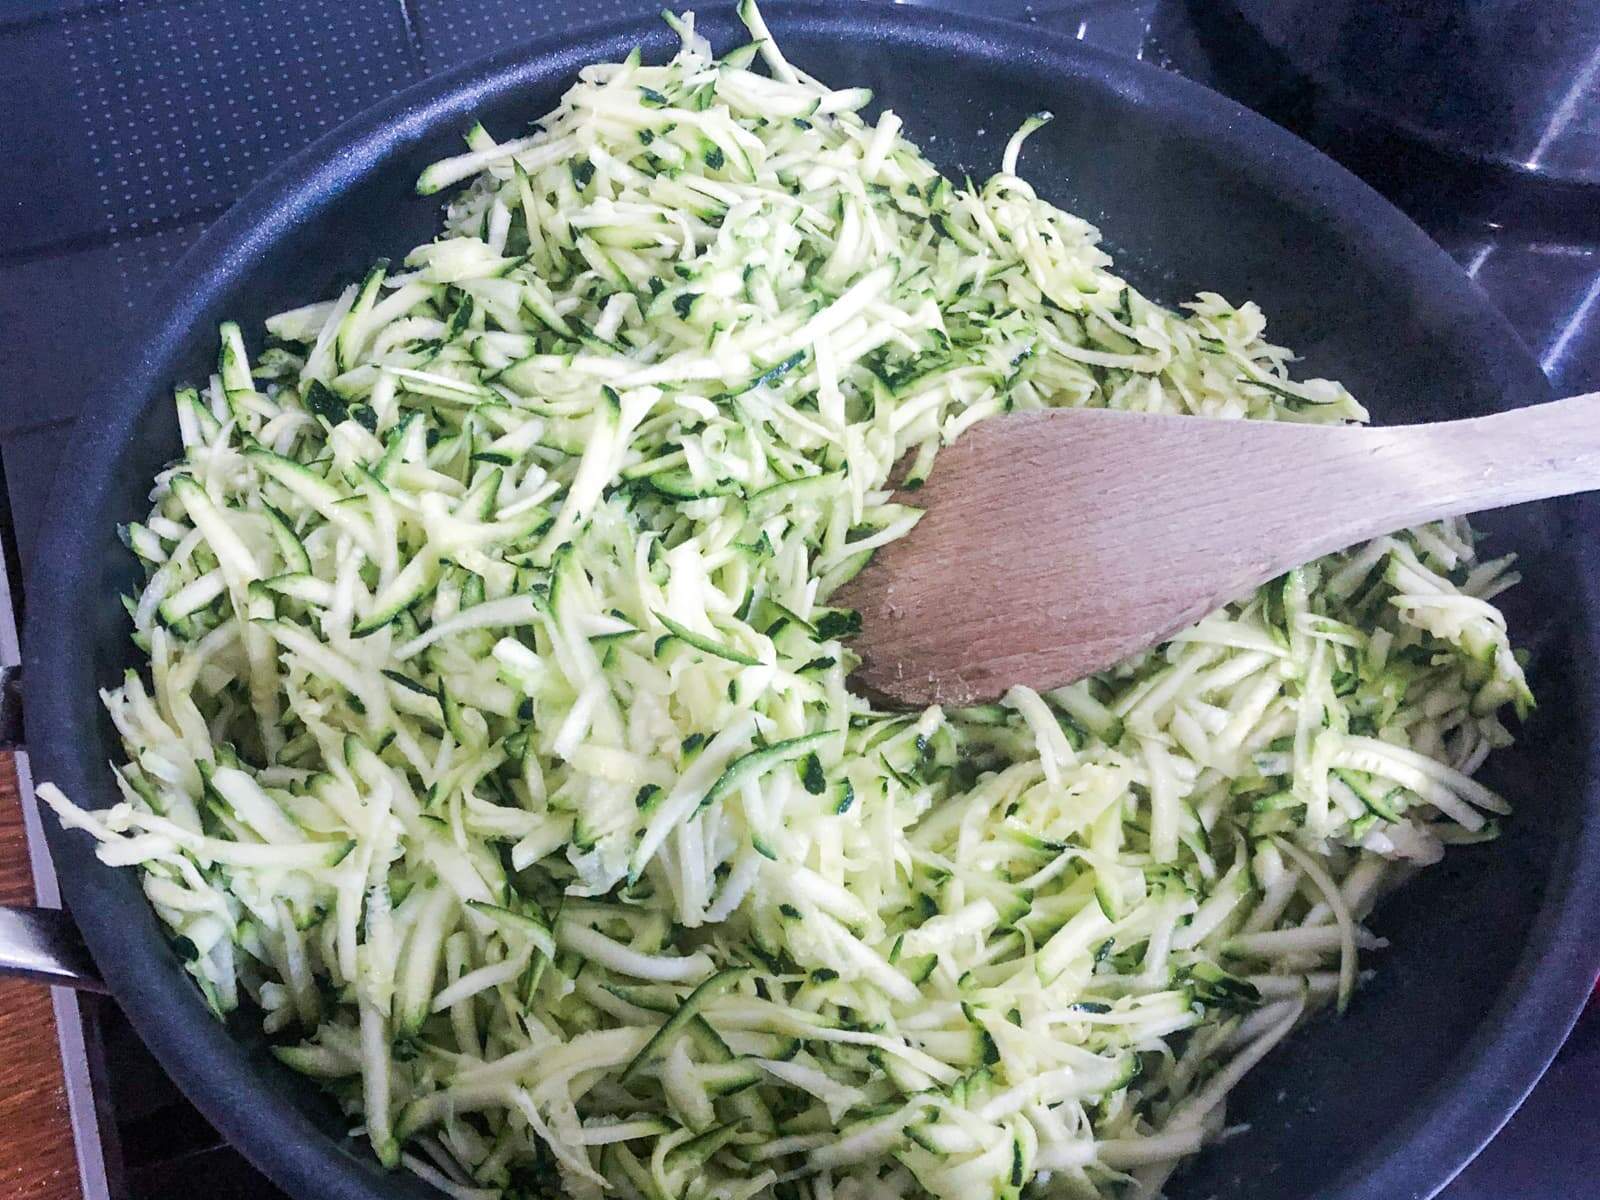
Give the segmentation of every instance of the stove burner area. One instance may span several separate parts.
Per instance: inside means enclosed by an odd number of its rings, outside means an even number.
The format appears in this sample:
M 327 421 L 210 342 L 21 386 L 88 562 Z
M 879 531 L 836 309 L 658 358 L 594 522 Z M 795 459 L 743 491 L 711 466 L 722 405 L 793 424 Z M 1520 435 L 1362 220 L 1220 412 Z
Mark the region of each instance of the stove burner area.
M 308 0 L 292 5 L 239 5 L 220 0 L 19 0 L 0 13 L 0 110 L 7 153 L 0 155 L 0 376 L 9 386 L 0 396 L 0 536 L 14 593 L 24 592 L 49 480 L 69 447 L 73 420 L 92 400 L 94 375 L 122 351 L 112 335 L 152 302 L 170 265 L 230 203 L 281 160 L 341 121 L 409 84 L 504 46 L 596 21 L 657 12 L 661 0 Z M 1563 396 L 1600 389 L 1600 1 L 1272 0 L 933 0 L 931 6 L 1014 20 L 1181 73 L 1255 108 L 1330 153 L 1409 213 L 1459 262 L 1507 316 Z M 67 1065 L 92 1084 L 94 1114 L 78 1114 L 82 1146 L 101 1146 L 106 1170 L 85 1170 L 87 1200 L 162 1200 L 189 1193 L 253 1200 L 281 1195 L 218 1137 L 155 1064 L 111 1002 L 85 997 L 80 1060 Z M 1596 1001 L 1533 1096 L 1489 1148 L 1441 1195 L 1446 1200 L 1592 1196 L 1600 1173 L 1600 1139 L 1593 1137 L 1594 1097 L 1600 1093 L 1600 1001 Z

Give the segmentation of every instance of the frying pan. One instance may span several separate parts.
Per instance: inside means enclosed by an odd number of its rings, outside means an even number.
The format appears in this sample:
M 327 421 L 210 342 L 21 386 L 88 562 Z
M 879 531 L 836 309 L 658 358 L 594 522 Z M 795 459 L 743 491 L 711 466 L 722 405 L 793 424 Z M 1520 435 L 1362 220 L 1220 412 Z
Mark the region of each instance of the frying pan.
M 1032 110 L 1051 108 L 1058 118 L 1029 141 L 1023 166 L 1042 194 L 1101 225 L 1121 270 L 1154 297 L 1173 304 L 1203 287 L 1262 304 L 1276 339 L 1303 351 L 1305 373 L 1338 376 L 1385 422 L 1461 417 L 1550 399 L 1546 382 L 1505 322 L 1443 252 L 1366 186 L 1283 131 L 1189 82 L 1034 29 L 876 4 L 773 4 L 766 15 L 791 58 L 831 81 L 870 84 L 946 172 L 991 172 L 1006 135 Z M 1528 582 L 1510 596 L 1510 618 L 1542 704 L 1513 749 L 1493 757 L 1486 777 L 1518 806 L 1499 843 L 1456 851 L 1385 905 L 1375 924 L 1393 943 L 1346 1018 L 1320 1020 L 1256 1070 L 1230 1108 L 1250 1128 L 1200 1160 L 1172 1189 L 1179 1200 L 1345 1200 L 1431 1196 L 1485 1143 L 1524 1096 L 1560 1044 L 1593 981 L 1600 942 L 1599 675 L 1600 568 L 1582 533 L 1600 527 L 1593 500 L 1514 509 L 1487 522 L 1493 551 L 1521 550 Z M 583 63 L 620 58 L 635 43 L 659 60 L 673 43 L 659 23 L 633 23 L 518 48 L 407 91 L 314 144 L 234 207 L 186 256 L 128 360 L 90 402 L 55 486 L 46 544 L 30 587 L 25 666 L 35 774 L 94 807 L 115 801 L 107 760 L 119 752 L 96 695 L 134 659 L 117 595 L 136 580 L 136 564 L 117 542 L 116 524 L 144 514 L 150 477 L 180 446 L 169 388 L 212 370 L 217 321 L 232 316 L 250 329 L 272 312 L 331 294 L 380 255 L 397 256 L 437 231 L 438 201 L 412 194 L 421 167 L 455 150 L 473 116 L 505 135 L 551 107 Z M 67 901 L 110 989 L 165 1068 L 228 1139 L 291 1195 L 325 1200 L 425 1197 L 433 1191 L 405 1174 L 387 1175 L 346 1137 L 333 1105 L 270 1058 L 250 1013 L 223 1023 L 209 1015 L 141 895 L 135 874 L 101 867 L 86 837 L 52 830 L 51 842 Z M 714 45 L 733 45 L 741 31 L 723 9 L 701 16 Z

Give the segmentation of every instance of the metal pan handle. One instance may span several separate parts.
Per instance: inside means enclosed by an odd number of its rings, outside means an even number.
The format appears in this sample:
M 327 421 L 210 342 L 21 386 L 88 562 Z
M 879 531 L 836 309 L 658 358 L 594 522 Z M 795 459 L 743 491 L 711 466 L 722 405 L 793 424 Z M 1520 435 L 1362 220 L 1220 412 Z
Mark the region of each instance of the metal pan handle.
M 106 989 L 71 917 L 64 910 L 35 907 L 0 907 L 0 976 L 18 977 L 47 984 L 103 993 Z
M 71 917 L 64 910 L 29 906 L 0 907 L 0 977 L 16 977 L 59 986 L 102 993 L 107 991 Z M 20 673 L 14 666 L 0 667 L 0 749 L 20 749 L 23 744 L 23 730 Z

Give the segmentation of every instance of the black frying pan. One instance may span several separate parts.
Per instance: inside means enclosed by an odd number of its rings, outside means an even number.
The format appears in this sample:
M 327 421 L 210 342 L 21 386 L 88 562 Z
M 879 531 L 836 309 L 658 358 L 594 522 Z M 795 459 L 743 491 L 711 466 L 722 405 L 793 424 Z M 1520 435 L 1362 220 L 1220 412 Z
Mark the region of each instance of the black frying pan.
M 1036 30 L 886 6 L 772 4 L 767 17 L 793 60 L 829 80 L 870 84 L 946 171 L 992 171 L 1006 136 L 1028 112 L 1050 107 L 1058 119 L 1029 140 L 1024 167 L 1043 195 L 1102 225 L 1120 267 L 1154 297 L 1173 303 L 1204 287 L 1262 303 L 1277 339 L 1303 351 L 1305 372 L 1341 377 L 1383 422 L 1461 417 L 1550 399 L 1548 385 L 1505 321 L 1441 251 L 1367 187 L 1283 131 L 1189 82 Z M 1392 1200 L 1433 1195 L 1493 1134 L 1543 1070 L 1578 1012 L 1600 956 L 1600 712 L 1599 565 L 1581 534 L 1600 528 L 1594 501 L 1568 501 L 1509 511 L 1485 521 L 1500 548 L 1521 549 L 1530 581 L 1511 597 L 1511 617 L 1542 704 L 1516 749 L 1494 757 L 1487 777 L 1518 805 L 1501 842 L 1457 852 L 1384 907 L 1374 923 L 1394 944 L 1347 1016 L 1306 1030 L 1254 1072 L 1229 1110 L 1252 1128 L 1205 1158 L 1172 1191 L 1179 1197 L 1231 1200 Z M 438 201 L 415 198 L 411 185 L 424 164 L 459 149 L 458 136 L 475 114 L 504 134 L 549 109 L 583 63 L 620 58 L 636 42 L 658 58 L 671 50 L 666 28 L 642 22 L 520 48 L 410 90 L 319 141 L 233 208 L 183 260 L 133 359 L 98 392 L 64 457 L 25 632 L 29 717 L 36 776 L 95 806 L 115 800 L 107 760 L 119 752 L 95 694 L 132 659 L 118 596 L 137 576 L 114 528 L 144 512 L 150 477 L 180 447 L 169 387 L 212 370 L 217 321 L 234 316 L 250 329 L 270 313 L 329 294 L 380 255 L 398 255 L 436 231 Z M 421 1197 L 432 1192 L 405 1174 L 387 1176 L 341 1133 L 333 1105 L 270 1059 L 248 1015 L 225 1028 L 209 1015 L 141 895 L 135 874 L 100 867 L 85 836 L 54 831 L 51 842 L 68 901 L 110 987 L 163 1065 L 228 1138 L 290 1193 L 307 1198 Z M 730 13 L 720 9 L 701 25 L 720 46 L 739 36 Z

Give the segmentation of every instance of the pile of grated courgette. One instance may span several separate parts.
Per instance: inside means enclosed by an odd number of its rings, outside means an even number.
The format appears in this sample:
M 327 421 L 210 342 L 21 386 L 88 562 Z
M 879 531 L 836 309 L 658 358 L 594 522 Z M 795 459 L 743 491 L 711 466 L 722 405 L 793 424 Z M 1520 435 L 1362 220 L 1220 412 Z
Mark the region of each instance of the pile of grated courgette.
M 1374 900 L 1448 844 L 1492 837 L 1501 799 L 1468 778 L 1531 699 L 1491 597 L 1514 580 L 1506 560 L 1477 563 L 1470 529 L 1453 521 L 1382 539 L 1300 569 L 1107 674 L 1045 695 L 1017 688 L 999 705 L 907 715 L 876 711 L 846 688 L 854 614 L 828 605 L 830 592 L 918 518 L 885 484 L 908 453 L 914 483 L 972 423 L 1005 411 L 1082 404 L 1223 418 L 1340 422 L 1366 415 L 1337 383 L 1293 380 L 1256 307 L 1207 294 L 1173 312 L 1113 275 L 1092 227 L 1040 200 L 1015 171 L 1027 123 L 982 188 L 944 179 L 862 89 L 833 90 L 788 64 L 748 0 L 750 43 L 718 59 L 684 15 L 671 62 L 593 65 L 529 137 L 498 143 L 481 127 L 418 182 L 425 194 L 471 180 L 448 207 L 444 235 L 335 298 L 274 317 L 254 361 L 231 323 L 209 388 L 176 394 L 185 453 L 157 478 L 150 517 L 124 531 L 149 580 L 127 604 L 149 667 L 104 696 L 127 750 L 116 807 L 89 813 L 42 786 L 63 821 L 95 835 L 105 862 L 140 867 L 146 893 L 215 1010 L 255 1003 L 283 1061 L 333 1091 L 385 1164 L 403 1163 L 453 1196 L 617 1195 L 634 1200 L 1154 1196 L 1179 1162 L 1222 1132 L 1227 1091 L 1311 1010 L 1350 998 Z

